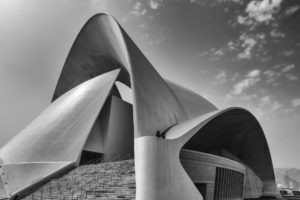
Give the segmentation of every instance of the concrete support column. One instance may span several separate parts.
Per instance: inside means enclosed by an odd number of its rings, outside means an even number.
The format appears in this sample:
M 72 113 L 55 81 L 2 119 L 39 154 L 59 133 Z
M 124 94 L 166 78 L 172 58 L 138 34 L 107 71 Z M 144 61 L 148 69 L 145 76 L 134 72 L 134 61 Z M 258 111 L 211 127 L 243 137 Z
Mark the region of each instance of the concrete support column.
M 278 191 L 276 184 L 273 180 L 269 180 L 271 181 L 265 181 L 263 182 L 263 186 L 262 197 L 268 197 L 281 198 L 281 196 Z
M 202 196 L 194 184 L 181 165 L 179 158 L 179 154 L 182 144 L 176 140 L 171 140 L 159 138 L 152 136 L 143 136 L 135 139 L 135 158 L 136 180 L 136 200 L 180 200 L 184 199 L 195 200 L 202 200 Z

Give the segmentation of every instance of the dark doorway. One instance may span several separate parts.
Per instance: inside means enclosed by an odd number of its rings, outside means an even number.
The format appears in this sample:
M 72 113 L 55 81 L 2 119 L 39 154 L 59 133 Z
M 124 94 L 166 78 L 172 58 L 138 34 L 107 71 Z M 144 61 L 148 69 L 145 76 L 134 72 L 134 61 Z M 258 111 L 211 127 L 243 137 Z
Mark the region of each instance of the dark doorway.
M 203 200 L 206 200 L 206 196 L 207 184 L 203 183 L 195 183 L 195 185 L 201 194 L 203 198 Z
M 101 161 L 102 154 L 94 152 L 88 151 L 82 151 L 82 153 L 80 161 L 80 165 L 94 164 L 102 162 Z

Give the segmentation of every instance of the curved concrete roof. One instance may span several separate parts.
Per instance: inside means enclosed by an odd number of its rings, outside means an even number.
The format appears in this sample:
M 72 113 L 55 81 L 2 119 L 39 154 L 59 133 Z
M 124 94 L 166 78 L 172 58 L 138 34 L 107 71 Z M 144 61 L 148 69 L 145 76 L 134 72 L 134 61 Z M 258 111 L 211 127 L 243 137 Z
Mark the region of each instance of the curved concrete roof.
M 105 14 L 99 14 L 92 17 L 84 26 L 78 35 L 72 47 L 62 70 L 53 98 L 53 100 L 71 88 L 92 77 L 116 68 L 121 68 L 121 72 L 118 80 L 132 87 L 135 125 L 135 137 L 150 135 L 155 135 L 157 131 L 162 132 L 172 126 L 198 114 L 202 114 L 216 108 L 202 97 L 187 90 L 172 84 L 168 85 L 164 80 L 157 72 L 124 30 L 120 26 L 113 17 Z M 190 103 L 197 107 L 193 110 Z
M 113 17 L 105 14 L 99 14 L 91 18 L 84 26 L 77 37 L 71 49 L 64 65 L 53 96 L 54 102 L 34 121 L 0 150 L 0 164 L 1 168 L 0 191 L 5 191 L 1 196 L 9 195 L 13 196 L 38 181 L 43 179 L 70 166 L 78 164 L 79 158 L 94 123 L 107 98 L 114 90 L 114 82 L 117 80 L 131 87 L 133 95 L 133 109 L 135 144 L 135 155 L 140 158 L 137 162 L 137 183 L 144 183 L 137 187 L 137 199 L 141 197 L 142 187 L 150 188 L 153 194 L 145 193 L 144 199 L 150 199 L 151 195 L 159 195 L 152 191 L 158 191 L 165 186 L 166 180 L 175 185 L 172 189 L 164 188 L 165 192 L 160 193 L 162 199 L 168 194 L 172 194 L 174 198 L 184 199 L 189 192 L 194 199 L 202 199 L 200 194 L 180 164 L 179 159 L 180 148 L 184 147 L 188 149 L 207 152 L 215 148 L 224 148 L 250 167 L 264 181 L 264 194 L 276 194 L 276 187 L 270 154 L 264 134 L 258 122 L 248 111 L 238 108 L 219 110 L 203 97 L 174 83 L 165 81 L 157 72 L 135 44 Z M 156 137 L 157 131 L 167 133 L 166 141 Z M 21 178 L 25 181 L 19 182 L 17 178 Z M 147 185 L 150 179 L 152 187 Z M 164 177 L 161 183 L 156 182 Z
M 189 118 L 189 119 L 200 116 L 218 109 L 215 106 L 206 99 L 200 95 L 194 92 L 175 83 L 171 81 L 166 80 L 169 86 L 178 98 L 180 102 L 184 108 Z
M 14 195 L 25 188 L 31 185 L 36 181 L 41 180 L 54 173 L 61 170 L 69 165 L 79 163 L 81 152 L 89 135 L 91 129 L 95 121 L 111 90 L 120 70 L 114 70 L 83 83 L 69 91 L 55 101 L 30 124 L 0 150 L 0 157 L 4 162 L 1 166 L 1 178 L 5 183 L 5 189 L 8 195 Z
M 235 156 L 241 161 L 248 166 L 260 177 L 264 184 L 264 189 L 263 194 L 269 196 L 277 196 L 278 192 L 276 187 L 274 171 L 271 157 L 268 145 L 263 131 L 259 123 L 253 115 L 247 110 L 240 108 L 226 108 L 228 109 L 214 111 L 205 115 L 203 115 L 172 127 L 167 133 L 167 139 L 172 140 L 177 140 L 184 145 L 183 148 L 202 152 L 208 152 L 219 148 L 223 148 Z
M 105 14 L 98 14 L 88 20 L 79 33 L 74 42 L 70 50 L 63 67 L 52 99 L 54 100 L 72 88 L 94 77 L 119 68 L 121 69 L 120 75 L 118 76 L 118 80 L 130 86 L 130 80 L 128 70 L 123 69 L 129 65 L 129 62 L 127 52 L 119 26 L 115 20 L 112 17 Z

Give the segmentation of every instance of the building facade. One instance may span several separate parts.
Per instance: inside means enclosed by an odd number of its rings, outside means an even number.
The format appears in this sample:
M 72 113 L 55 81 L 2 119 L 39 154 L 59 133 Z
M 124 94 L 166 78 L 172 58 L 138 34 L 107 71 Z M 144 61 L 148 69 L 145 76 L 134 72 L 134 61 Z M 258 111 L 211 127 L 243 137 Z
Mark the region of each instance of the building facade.
M 280 198 L 276 185 L 272 161 L 266 139 L 259 123 L 250 112 L 242 108 L 233 107 L 220 110 L 201 96 L 172 82 L 163 79 L 131 39 L 112 16 L 105 14 L 99 14 L 92 17 L 82 28 L 72 46 L 63 67 L 50 105 L 30 124 L 0 150 L 0 199 L 11 199 L 19 197 L 55 176 L 62 174 L 79 165 L 87 163 L 91 160 L 106 162 L 117 156 L 122 157 L 129 155 L 135 155 L 136 187 L 136 200 L 159 200 L 206 199 L 210 200 L 259 198 L 263 197 Z M 126 102 L 126 94 L 133 101 Z M 127 87 L 127 93 L 119 86 Z

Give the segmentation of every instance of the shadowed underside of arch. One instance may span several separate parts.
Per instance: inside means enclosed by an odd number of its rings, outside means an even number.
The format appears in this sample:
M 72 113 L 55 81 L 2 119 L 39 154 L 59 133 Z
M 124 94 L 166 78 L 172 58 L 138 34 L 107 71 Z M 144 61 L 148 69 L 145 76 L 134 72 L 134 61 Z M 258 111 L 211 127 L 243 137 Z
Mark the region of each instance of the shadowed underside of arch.
M 183 148 L 192 150 L 210 153 L 215 150 L 223 148 L 234 155 L 246 164 L 257 173 L 262 180 L 275 180 L 271 158 L 267 142 L 262 129 L 258 122 L 254 117 L 254 116 L 244 109 L 231 109 L 219 115 L 212 119 L 193 136 L 184 146 Z
M 58 97 L 71 88 L 90 78 L 116 68 L 122 68 L 118 80 L 126 85 L 131 86 L 133 94 L 133 106 L 135 125 L 135 137 L 150 135 L 154 136 L 158 130 L 162 132 L 174 125 L 188 119 L 188 115 L 182 104 L 169 86 L 157 72 L 124 30 L 120 26 L 113 17 L 105 14 L 99 14 L 91 18 L 84 26 L 77 37 L 70 51 L 63 68 L 56 88 L 54 94 L 53 99 Z M 203 104 L 201 106 L 210 110 L 212 106 L 204 103 L 201 101 L 197 105 Z
M 105 14 L 98 14 L 91 18 L 84 26 L 77 37 L 71 49 L 64 65 L 53 96 L 53 103 L 33 122 L 0 150 L 0 164 L 5 173 L 12 175 L 0 177 L 0 195 L 16 195 L 20 190 L 33 184 L 34 180 L 43 179 L 59 170 L 69 166 L 78 164 L 80 155 L 94 123 L 108 96 L 112 94 L 120 95 L 113 83 L 119 81 L 131 87 L 132 97 L 133 117 L 134 134 L 136 165 L 137 200 L 164 199 L 180 200 L 184 199 L 197 200 L 203 198 L 180 164 L 179 155 L 181 148 L 211 153 L 215 153 L 220 148 L 224 149 L 229 152 L 251 168 L 261 179 L 264 183 L 264 195 L 277 196 L 277 194 L 271 157 L 264 133 L 258 122 L 248 111 L 238 108 L 219 110 L 208 101 L 199 95 L 174 83 L 164 80 L 158 73 L 127 34 L 120 26 L 113 17 Z M 25 179 L 24 184 L 17 183 L 15 172 Z M 166 132 L 166 139 L 155 137 L 158 132 Z M 14 184 L 8 185 L 3 185 L 3 180 Z
M 268 196 L 278 196 L 279 194 L 276 187 L 274 171 L 271 157 L 268 145 L 263 131 L 259 123 L 253 115 L 245 109 L 239 108 L 229 108 L 224 110 L 214 111 L 208 114 L 187 121 L 171 128 L 168 132 L 167 138 L 171 140 L 177 140 L 182 142 L 183 148 L 196 151 L 210 153 L 225 157 L 227 156 L 219 153 L 223 149 L 231 153 L 235 157 L 227 157 L 231 159 L 237 158 L 237 161 L 249 166 L 260 178 L 264 182 L 263 195 Z
M 113 18 L 105 14 L 98 14 L 88 20 L 79 33 L 74 42 L 70 50 L 63 67 L 55 90 L 53 96 L 53 100 L 54 100 L 72 88 L 87 80 L 115 69 L 121 69 L 118 80 L 130 86 L 130 78 L 128 72 L 128 68 L 129 62 L 126 47 L 123 41 L 118 25 Z

